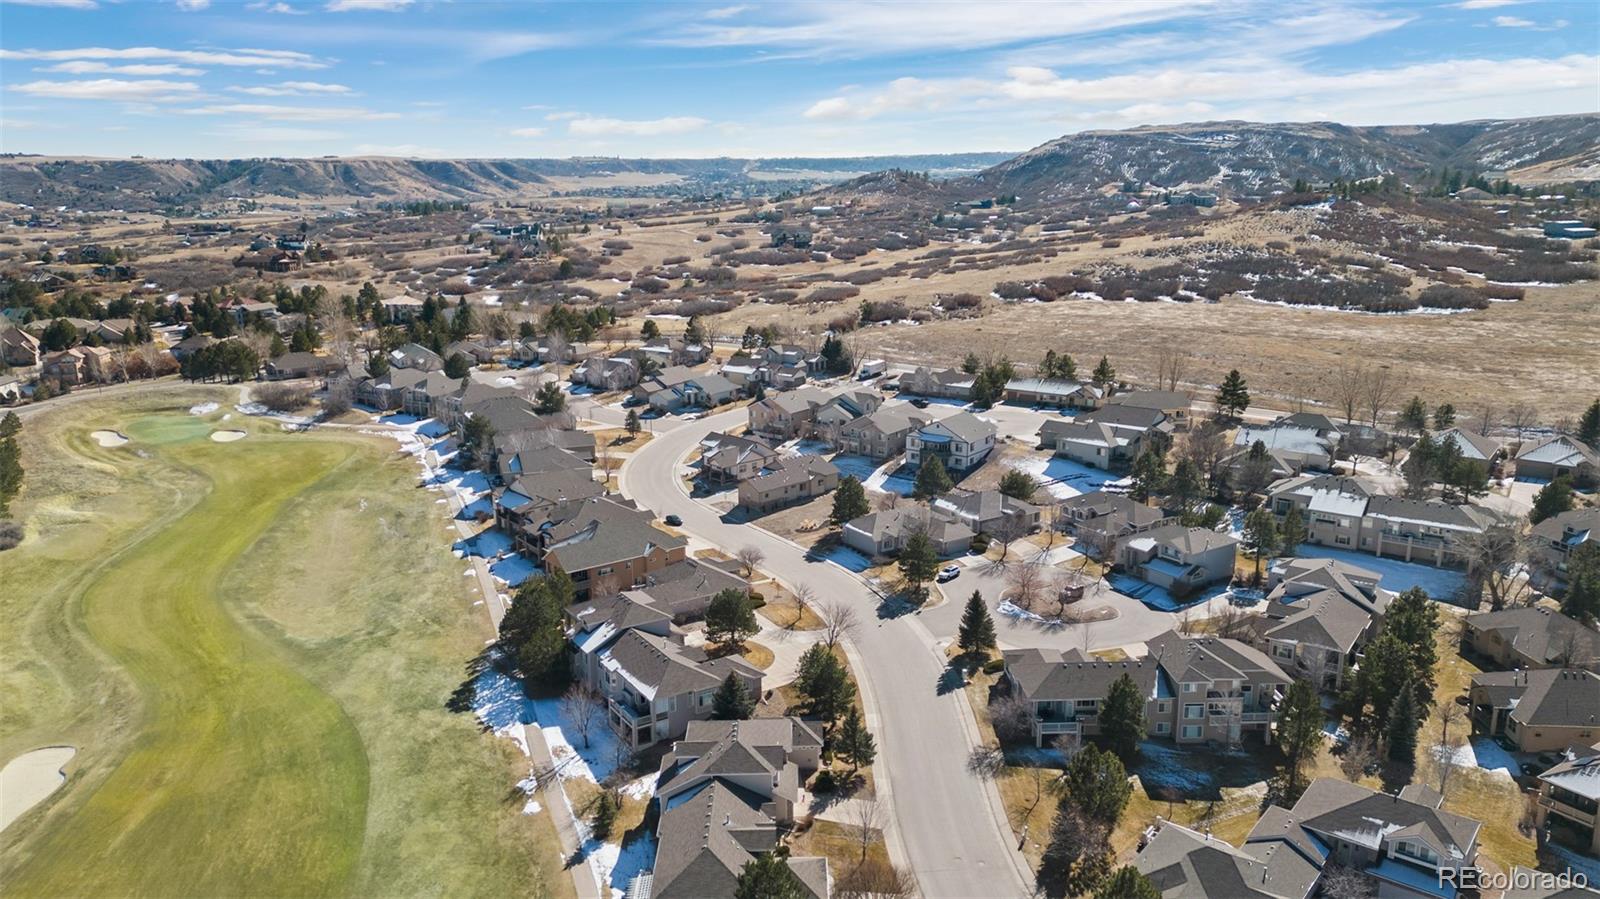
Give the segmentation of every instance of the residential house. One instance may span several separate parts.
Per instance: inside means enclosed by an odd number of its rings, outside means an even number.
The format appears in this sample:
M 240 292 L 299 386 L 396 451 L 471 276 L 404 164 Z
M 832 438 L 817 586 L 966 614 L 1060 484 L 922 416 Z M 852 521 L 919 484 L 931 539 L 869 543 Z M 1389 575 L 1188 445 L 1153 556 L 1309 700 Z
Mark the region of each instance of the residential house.
M 564 337 L 548 335 L 522 338 L 517 344 L 515 354 L 520 361 L 527 363 L 558 364 L 569 364 L 588 359 L 594 352 L 587 344 L 579 342 L 569 342 Z
M 1537 828 L 1542 837 L 1541 844 L 1549 843 L 1592 858 L 1600 856 L 1600 779 L 1600 742 L 1588 747 L 1564 754 L 1564 758 L 1539 776 L 1539 790 L 1535 811 Z
M 1116 545 L 1127 538 L 1176 523 L 1179 518 L 1167 511 L 1138 502 L 1125 495 L 1095 491 L 1067 498 L 1058 504 L 1056 523 L 1058 529 L 1076 538 L 1076 543 L 1098 558 L 1114 558 Z
M 541 534 L 545 566 L 563 570 L 573 580 L 580 596 L 587 596 L 593 589 L 603 593 L 643 583 L 647 576 L 686 558 L 687 539 L 654 527 L 653 513 L 624 505 L 613 498 L 600 496 L 586 500 L 562 521 L 554 523 Z
M 597 458 L 595 432 L 573 429 L 571 416 L 566 413 L 545 416 L 534 415 L 516 429 L 496 434 L 491 438 L 491 453 L 497 471 L 503 465 L 512 464 L 507 460 L 518 456 L 530 449 L 552 448 L 561 450 L 593 464 Z
M 1547 518 L 1531 528 L 1530 537 L 1535 557 L 1532 573 L 1535 583 L 1548 588 L 1561 588 L 1565 586 L 1572 554 L 1585 544 L 1600 542 L 1600 508 L 1573 509 Z
M 932 397 L 970 400 L 974 380 L 974 376 L 955 369 L 934 370 L 924 367 L 919 367 L 912 371 L 901 375 L 898 382 L 900 394 Z
M 1556 611 L 1529 605 L 1466 616 L 1460 645 L 1462 654 L 1486 662 L 1487 666 L 1503 669 L 1583 668 L 1600 669 L 1600 632 Z
M 169 353 L 180 363 L 195 353 L 216 343 L 217 339 L 208 334 L 198 333 L 181 340 L 169 348 Z
M 1458 506 L 1445 503 L 1379 495 L 1369 499 L 1364 518 L 1360 548 L 1379 556 L 1389 556 L 1409 561 L 1419 561 L 1438 566 L 1461 566 L 1465 564 L 1466 548 L 1462 542 L 1473 535 L 1481 534 L 1494 521 L 1490 512 L 1476 506 Z
M 509 452 L 499 455 L 497 474 L 501 481 L 508 484 L 518 477 L 538 475 L 549 472 L 572 471 L 593 472 L 593 461 L 556 445 L 539 445 L 527 447 L 515 452 Z
M 805 502 L 834 490 L 839 484 L 839 472 L 832 462 L 816 455 L 798 455 L 773 459 L 765 468 L 753 477 L 741 481 L 738 488 L 739 506 L 751 513 L 761 514 L 790 505 Z
M 700 476 L 710 482 L 723 484 L 743 482 L 760 474 L 779 458 L 777 451 L 768 441 L 755 436 L 737 436 L 714 431 L 701 440 Z
M 1125 570 L 1181 599 L 1209 585 L 1232 580 L 1239 541 L 1230 535 L 1207 529 L 1174 524 L 1153 529 L 1125 540 L 1117 547 L 1116 562 Z
M 381 313 L 389 324 L 403 324 L 411 321 L 421 314 L 425 301 L 405 295 L 380 300 Z
M 751 587 L 747 580 L 715 562 L 686 558 L 682 562 L 673 563 L 645 575 L 641 583 L 623 593 L 643 598 L 671 615 L 674 622 L 681 623 L 702 618 L 712 599 L 723 590 L 733 589 L 748 593 Z
M 1327 851 L 1320 841 L 1302 834 L 1297 841 L 1288 837 L 1245 844 L 1238 848 L 1208 832 L 1196 831 L 1171 821 L 1159 820 L 1135 858 L 1134 866 L 1142 872 L 1164 899 L 1307 899 L 1318 883 Z M 1275 805 L 1268 810 L 1283 811 Z
M 590 356 L 579 363 L 572 371 L 569 377 L 572 383 L 581 384 L 603 392 L 611 392 L 631 388 L 639 383 L 641 370 L 638 360 L 629 354 L 608 357 Z
M 1191 421 L 1192 399 L 1188 392 L 1163 390 L 1136 390 L 1111 396 L 1104 401 L 1108 405 L 1132 406 L 1160 411 L 1177 429 L 1186 429 Z
M 128 318 L 115 318 L 98 321 L 93 332 L 103 343 L 126 343 L 129 333 L 135 331 L 138 323 L 134 319 Z
M 1551 480 L 1564 475 L 1579 481 L 1593 481 L 1600 472 L 1600 455 L 1592 448 L 1573 437 L 1566 435 L 1559 435 L 1543 441 L 1526 446 L 1518 453 L 1515 461 L 1517 477 L 1544 480 Z
M 1266 610 L 1259 623 L 1258 646 L 1294 675 L 1309 678 L 1319 689 L 1332 692 L 1342 688 L 1345 669 L 1357 662 L 1359 649 L 1376 636 L 1383 614 L 1394 595 L 1378 586 L 1381 574 L 1336 560 L 1307 558 L 1281 560 L 1271 568 Z
M 1064 735 L 1077 738 L 1099 735 L 1098 713 L 1113 684 L 1126 674 L 1144 698 L 1147 734 L 1186 744 L 1208 742 L 1239 745 L 1249 734 L 1269 743 L 1280 697 L 1293 679 L 1279 665 L 1258 650 L 1237 640 L 1214 637 L 1186 637 L 1171 630 L 1148 641 L 1145 657 L 1111 662 L 1090 657 L 1078 650 L 1028 649 L 1004 651 L 1004 678 L 1009 688 L 1032 706 L 1034 738 L 1038 746 Z
M 270 360 L 265 365 L 265 375 L 268 380 L 281 380 L 323 377 L 344 367 L 343 363 L 331 357 L 320 356 L 307 352 L 290 352 Z
M 462 422 L 467 412 L 480 410 L 487 403 L 495 403 L 509 408 L 531 410 L 531 405 L 520 396 L 517 388 L 480 382 L 468 377 L 456 383 L 454 389 L 434 397 L 430 415 L 449 427 L 455 427 Z
M 661 811 L 657 829 L 657 847 L 651 873 L 634 878 L 627 895 L 657 899 L 706 899 L 735 896 L 741 870 L 756 857 L 777 849 L 781 828 L 791 827 L 807 800 L 801 785 L 820 765 L 821 738 L 810 724 L 793 717 L 736 721 L 691 721 L 685 734 L 662 760 L 657 799 Z M 828 899 L 833 882 L 827 858 L 785 856 L 784 861 L 810 899 Z
M 882 395 L 874 390 L 851 390 L 834 396 L 814 412 L 810 424 L 813 437 L 827 443 L 831 446 L 838 447 L 841 434 L 845 426 L 879 409 L 883 404 Z
M 795 390 L 770 395 L 749 405 L 747 409 L 750 433 L 762 436 L 778 443 L 809 435 L 812 421 L 817 410 L 829 403 L 831 397 L 823 390 L 813 387 L 803 387 Z
M 114 379 L 115 374 L 112 350 L 105 347 L 83 346 L 79 345 L 47 357 L 40 371 L 41 380 L 54 381 L 64 385 L 75 385 L 87 383 L 104 383 Z
M 652 360 L 661 367 L 697 365 L 709 358 L 710 348 L 702 343 L 688 343 L 681 337 L 669 337 L 663 336 L 645 342 L 635 351 L 641 356 Z
M 1152 442 L 1169 440 L 1173 427 L 1162 410 L 1140 406 L 1119 404 L 1106 406 L 1071 419 L 1045 421 L 1039 432 L 1039 446 L 1076 462 L 1105 470 L 1125 470 Z
M 444 356 L 447 359 L 459 353 L 469 359 L 476 365 L 488 364 L 494 361 L 496 354 L 496 349 L 487 342 L 479 340 L 460 340 L 453 342 L 446 346 Z
M 1503 446 L 1497 439 L 1458 427 L 1454 427 L 1438 433 L 1433 439 L 1439 444 L 1452 443 L 1459 449 L 1463 459 L 1480 464 L 1487 474 L 1503 451 Z
M 416 369 L 426 371 L 441 371 L 444 367 L 444 359 L 431 350 L 416 343 L 406 343 L 389 352 L 388 356 L 391 367 Z
M 920 531 L 927 534 L 938 556 L 949 557 L 968 551 L 975 533 L 966 524 L 949 516 L 915 507 L 881 510 L 849 521 L 842 529 L 842 540 L 844 544 L 870 557 L 898 554 L 912 534 Z
M 1104 393 L 1096 386 L 1066 379 L 1020 378 L 1008 381 L 1004 388 L 1003 395 L 1005 402 L 1036 406 L 1079 409 L 1092 409 L 1098 407 Z
M 968 472 L 982 464 L 993 449 L 997 430 L 995 425 L 966 412 L 959 412 L 951 416 L 930 422 L 910 431 L 906 438 L 906 463 L 918 467 L 927 457 L 938 456 L 947 470 L 953 473 Z
M 1020 535 L 1037 531 L 1041 525 L 1043 512 L 1042 507 L 1003 494 L 997 490 L 968 490 L 957 488 L 933 500 L 931 506 L 935 511 L 960 521 L 976 533 L 986 533 L 992 535 Z
M 1306 474 L 1273 483 L 1268 488 L 1268 506 L 1281 522 L 1292 507 L 1298 511 L 1306 531 L 1306 543 L 1352 549 L 1360 548 L 1362 524 L 1368 502 L 1378 491 L 1367 483 L 1356 478 L 1328 475 Z
M 663 369 L 656 374 L 645 378 L 634 388 L 633 398 L 645 401 L 653 408 L 663 413 L 674 412 L 687 407 L 709 408 L 731 401 L 738 393 L 738 387 L 719 374 L 700 374 L 685 366 L 674 366 Z
M 1578 742 L 1590 743 L 1600 736 L 1600 674 L 1576 668 L 1544 668 L 1531 670 L 1482 672 L 1472 677 L 1469 698 L 1474 732 L 1498 737 L 1503 735 L 1521 752 L 1534 752 L 1561 749 Z
M 691 721 L 710 718 L 713 706 L 712 699 L 717 687 L 731 673 L 756 695 L 761 695 L 762 673 L 737 656 L 710 660 L 702 649 L 686 647 L 683 632 L 672 626 L 669 613 L 636 596 L 619 594 L 582 599 L 563 610 L 573 650 L 573 670 L 579 681 L 605 699 L 607 722 L 633 750 L 683 736 Z
M 511 537 L 515 550 L 535 557 L 542 555 L 549 527 L 572 516 L 586 501 L 605 495 L 605 485 L 595 480 L 592 468 L 584 467 L 512 475 L 507 485 L 491 491 L 491 500 L 496 527 Z
M 36 366 L 40 363 L 41 344 L 38 338 L 18 327 L 7 327 L 0 330 L 0 362 L 12 367 L 23 368 Z
M 1339 440 L 1338 432 L 1312 426 L 1297 426 L 1286 423 L 1292 420 L 1303 420 L 1311 416 L 1303 412 L 1300 417 L 1290 416 L 1268 427 L 1242 427 L 1235 433 L 1234 446 L 1246 449 L 1261 441 L 1268 450 L 1276 450 L 1299 469 L 1330 470 L 1334 461 Z M 1318 415 L 1313 417 L 1325 421 L 1327 417 Z
M 277 307 L 274 303 L 237 299 L 232 299 L 223 302 L 219 308 L 228 313 L 233 317 L 236 327 L 243 329 L 252 317 L 269 319 L 278 317 L 280 313 Z
M 905 402 L 885 405 L 840 426 L 834 444 L 841 452 L 865 456 L 875 461 L 884 461 L 905 451 L 908 434 L 932 421 L 930 416 Z

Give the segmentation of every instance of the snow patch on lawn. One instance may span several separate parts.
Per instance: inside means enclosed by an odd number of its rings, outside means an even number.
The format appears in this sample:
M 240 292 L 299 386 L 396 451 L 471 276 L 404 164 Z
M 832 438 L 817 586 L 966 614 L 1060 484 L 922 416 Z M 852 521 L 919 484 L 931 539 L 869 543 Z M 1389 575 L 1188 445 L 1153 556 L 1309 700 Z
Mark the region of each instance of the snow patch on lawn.
M 511 587 L 517 587 L 530 578 L 542 574 L 543 569 L 536 563 L 515 552 L 510 552 L 490 564 L 489 569 L 492 576 Z
M 203 416 L 215 411 L 219 408 L 219 404 L 215 402 L 205 402 L 193 406 L 189 408 L 188 413 L 197 416 Z
M 597 716 L 589 732 L 587 746 L 563 714 L 557 698 L 533 699 L 526 696 L 519 680 L 499 670 L 491 663 L 479 676 L 475 684 L 475 713 L 494 732 L 504 735 L 519 724 L 538 727 L 548 747 L 558 776 L 564 779 L 582 779 L 597 783 L 609 777 L 616 769 L 618 762 L 627 760 L 620 739 L 604 721 L 603 716 Z

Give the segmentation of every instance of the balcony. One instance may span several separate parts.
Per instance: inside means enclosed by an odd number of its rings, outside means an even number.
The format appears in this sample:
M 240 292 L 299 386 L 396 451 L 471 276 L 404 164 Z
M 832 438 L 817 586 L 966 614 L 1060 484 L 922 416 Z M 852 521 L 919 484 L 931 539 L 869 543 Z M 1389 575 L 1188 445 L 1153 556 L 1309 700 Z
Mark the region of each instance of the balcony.
M 1540 807 L 1567 819 L 1593 828 L 1597 823 L 1597 816 L 1593 813 L 1589 813 L 1545 795 L 1541 795 L 1537 800 Z
M 1241 718 L 1243 724 L 1267 723 L 1272 720 L 1273 713 L 1269 711 L 1248 711 L 1242 713 Z
M 648 709 L 641 710 L 634 707 L 630 704 L 616 699 L 609 699 L 609 706 L 620 719 L 635 727 L 648 725 L 656 719 Z
M 1079 734 L 1080 723 L 1074 720 L 1068 721 L 1055 721 L 1039 720 L 1036 724 L 1036 732 L 1042 735 L 1061 734 Z

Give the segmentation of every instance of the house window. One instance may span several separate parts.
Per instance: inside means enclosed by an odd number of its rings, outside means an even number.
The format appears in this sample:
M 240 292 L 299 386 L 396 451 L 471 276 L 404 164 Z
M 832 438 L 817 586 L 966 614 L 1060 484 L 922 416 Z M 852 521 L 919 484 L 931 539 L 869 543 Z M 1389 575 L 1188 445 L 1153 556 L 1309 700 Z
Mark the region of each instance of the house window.
M 1192 693 L 1196 691 L 1199 685 L 1195 683 L 1184 683 L 1181 690 L 1185 693 Z
M 1165 735 L 1170 733 L 1170 724 L 1166 722 L 1156 722 L 1155 731 L 1158 734 Z
M 1170 702 L 1162 700 L 1164 701 L 1158 701 L 1157 706 L 1157 712 L 1163 714 L 1170 712 Z
M 1336 545 L 1346 546 L 1350 545 L 1350 539 L 1346 536 L 1336 536 L 1335 541 Z
M 1075 701 L 1075 707 L 1082 709 L 1093 709 L 1097 706 L 1098 700 L 1094 699 L 1080 699 Z
M 1196 720 L 1203 719 L 1204 715 L 1203 710 L 1203 704 L 1184 704 L 1183 717 L 1190 720 Z
M 1182 737 L 1186 739 L 1196 739 L 1200 737 L 1202 728 L 1198 725 L 1184 725 L 1181 730 Z

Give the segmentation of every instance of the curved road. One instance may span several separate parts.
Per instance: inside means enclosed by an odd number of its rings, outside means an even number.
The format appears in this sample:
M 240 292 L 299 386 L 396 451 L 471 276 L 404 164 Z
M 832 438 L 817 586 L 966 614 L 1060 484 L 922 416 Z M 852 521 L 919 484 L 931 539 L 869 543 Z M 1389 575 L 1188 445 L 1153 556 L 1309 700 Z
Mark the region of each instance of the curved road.
M 962 690 L 938 691 L 946 668 L 943 654 L 916 616 L 879 619 L 877 597 L 860 578 L 831 563 L 807 561 L 800 546 L 754 526 L 725 523 L 719 513 L 692 500 L 682 486 L 680 461 L 708 432 L 735 427 L 746 420 L 743 408 L 712 415 L 661 433 L 631 456 L 620 472 L 621 493 L 660 514 L 677 513 L 683 520 L 682 531 L 731 552 L 754 545 L 766 553 L 762 568 L 787 585 L 808 584 L 822 600 L 845 599 L 857 607 L 861 622 L 851 640 L 851 658 L 860 678 L 864 702 L 881 751 L 874 776 L 880 796 L 893 811 L 896 824 L 888 842 L 897 862 L 907 864 L 918 880 L 922 895 L 930 897 L 1017 897 L 1031 895 L 1031 876 L 1013 843 L 995 787 L 967 772 L 968 751 L 977 744 L 976 726 Z

